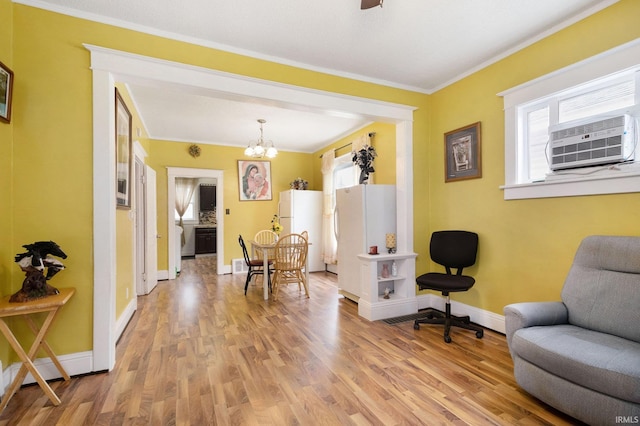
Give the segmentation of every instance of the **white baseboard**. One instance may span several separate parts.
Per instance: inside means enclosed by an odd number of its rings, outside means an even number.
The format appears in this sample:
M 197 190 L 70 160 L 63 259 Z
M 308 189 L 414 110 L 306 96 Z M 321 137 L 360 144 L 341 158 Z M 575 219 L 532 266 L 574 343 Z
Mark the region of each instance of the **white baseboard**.
M 385 301 L 385 303 L 380 303 L 372 304 L 361 297 L 358 302 L 358 314 L 363 317 L 371 321 L 413 314 L 417 311 L 417 303 L 415 298 L 410 299 L 406 298 L 405 299 Z
M 505 323 L 505 317 L 501 315 L 475 307 L 451 300 L 451 310 L 453 315 L 462 316 L 468 315 L 471 319 L 471 321 L 482 326 L 504 334 L 506 332 Z M 417 296 L 418 300 L 418 309 L 424 309 L 430 307 L 439 310 L 445 311 L 445 298 L 435 294 L 426 294 Z
M 71 376 L 89 373 L 93 371 L 93 351 L 82 352 L 59 356 L 57 357 L 66 372 Z M 33 362 L 38 371 L 46 381 L 62 377 L 50 358 L 38 358 Z M 1 380 L 3 384 L 0 390 L 4 396 L 6 389 L 16 376 L 22 364 L 21 362 L 16 362 L 3 371 Z M 22 384 L 31 384 L 36 382 L 34 377 L 29 372 Z
M 168 280 L 169 278 L 169 274 L 168 270 L 158 270 L 157 273 L 157 278 L 159 281 L 164 280 Z
M 116 321 L 116 342 L 125 330 L 127 325 L 137 309 L 137 300 L 134 298 L 130 300 L 130 301 L 124 311 Z

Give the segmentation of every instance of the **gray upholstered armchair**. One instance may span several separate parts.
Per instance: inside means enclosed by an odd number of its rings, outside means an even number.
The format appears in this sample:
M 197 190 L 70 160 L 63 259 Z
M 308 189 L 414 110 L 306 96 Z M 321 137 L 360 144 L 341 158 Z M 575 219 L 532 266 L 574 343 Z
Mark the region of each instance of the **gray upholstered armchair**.
M 619 423 L 623 420 L 639 423 L 640 419 L 640 237 L 591 236 L 584 239 L 579 247 L 561 293 L 562 301 L 512 304 L 505 307 L 507 341 L 514 363 L 515 379 L 523 389 L 548 404 L 584 422 L 594 425 Z

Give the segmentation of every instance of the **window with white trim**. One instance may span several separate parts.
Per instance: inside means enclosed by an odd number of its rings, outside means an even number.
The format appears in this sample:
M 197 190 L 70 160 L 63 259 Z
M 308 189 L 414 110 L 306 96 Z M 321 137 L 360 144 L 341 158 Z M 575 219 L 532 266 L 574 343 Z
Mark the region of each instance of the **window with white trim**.
M 519 178 L 520 183 L 543 181 L 551 171 L 549 167 L 549 126 L 621 110 L 631 111 L 635 105 L 638 88 L 635 81 L 636 72 L 627 71 L 621 74 L 600 79 L 561 92 L 552 96 L 527 104 L 518 107 L 519 121 L 522 127 L 521 131 L 522 161 L 523 166 Z
M 640 54 L 640 39 L 502 93 L 505 104 L 505 184 L 502 188 L 505 192 L 505 199 L 514 199 L 629 192 L 640 192 L 640 153 L 630 156 L 631 161 L 620 166 L 596 166 L 552 172 L 549 166 L 549 127 L 605 114 L 626 113 L 634 117 L 636 147 L 640 138 L 638 119 L 640 112 L 640 64 L 636 62 Z

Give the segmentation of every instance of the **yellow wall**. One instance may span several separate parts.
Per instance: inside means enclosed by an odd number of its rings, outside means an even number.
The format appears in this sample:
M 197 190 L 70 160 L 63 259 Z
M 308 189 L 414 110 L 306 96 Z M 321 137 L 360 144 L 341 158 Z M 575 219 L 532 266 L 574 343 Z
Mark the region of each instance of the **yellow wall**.
M 0 287 L 5 295 L 20 289 L 22 276 L 12 260 L 22 244 L 42 239 L 53 239 L 67 252 L 66 269 L 51 281 L 57 287 L 76 286 L 78 293 L 62 311 L 48 339 L 55 352 L 62 355 L 92 349 L 93 266 L 92 155 L 92 91 L 89 52 L 81 45 L 85 43 L 239 74 L 328 91 L 414 106 L 414 183 L 415 249 L 418 253 L 417 272 L 424 272 L 431 267 L 426 256 L 429 232 L 440 228 L 457 227 L 477 230 L 482 237 L 478 266 L 471 270 L 479 282 L 472 291 L 459 297 L 462 302 L 500 313 L 504 304 L 514 301 L 556 298 L 579 239 L 591 233 L 638 234 L 630 213 L 640 208 L 637 194 L 504 202 L 498 186 L 504 182 L 504 144 L 502 102 L 495 93 L 640 36 L 640 28 L 633 19 L 640 15 L 640 1 L 624 0 L 591 17 L 431 96 L 303 70 L 78 19 L 0 0 L 0 36 L 9 32 L 9 41 L 0 37 L 0 54 L 16 73 L 13 125 L 0 125 L 0 142 L 4 155 L 0 156 L 0 220 L 0 244 Z M 166 229 L 166 166 L 220 168 L 229 177 L 237 177 L 236 160 L 242 158 L 241 151 L 226 147 L 202 146 L 203 154 L 196 160 L 186 154 L 187 144 L 144 140 L 151 165 L 158 171 L 158 229 Z M 443 132 L 481 120 L 483 127 L 483 179 L 443 184 Z M 250 233 L 269 225 L 270 215 L 276 211 L 276 202 L 240 202 L 232 178 L 224 188 L 225 208 L 230 208 L 225 241 L 226 264 L 240 253 L 235 240 L 239 232 Z M 314 156 L 282 152 L 272 163 L 274 188 L 285 189 L 291 180 L 309 174 L 313 189 L 321 189 L 315 173 L 308 172 L 319 163 Z M 159 242 L 159 269 L 167 268 L 166 243 Z M 0 341 L 0 360 L 7 366 L 7 350 L 6 342 Z
M 476 285 L 470 292 L 455 296 L 456 300 L 501 314 L 504 305 L 512 302 L 535 300 L 557 300 L 567 272 L 578 244 L 586 236 L 592 234 L 609 234 L 640 235 L 637 219 L 640 208 L 640 197 L 636 194 L 612 195 L 505 201 L 499 186 L 504 184 L 504 116 L 502 99 L 497 93 L 639 37 L 640 31 L 637 19 L 640 15 L 640 1 L 625 0 L 609 8 L 434 94 L 432 100 L 431 144 L 428 155 L 428 168 L 431 177 L 429 219 L 430 231 L 455 228 L 474 230 L 480 234 L 478 262 L 470 271 L 476 278 Z M 482 122 L 482 179 L 444 183 L 444 133 L 477 121 Z M 422 266 L 418 272 L 426 271 Z
M 12 207 L 12 174 L 13 124 L 0 122 L 0 179 L 0 295 L 10 294 L 8 286 L 15 269 L 19 270 L 13 262 L 14 248 L 12 242 L 13 217 L 11 213 Z M 13 70 L 12 47 L 13 19 L 12 14 L 13 5 L 10 0 L 0 0 L 0 61 L 8 67 Z M 9 346 L 5 343 L 0 343 L 0 363 L 5 367 L 9 359 Z

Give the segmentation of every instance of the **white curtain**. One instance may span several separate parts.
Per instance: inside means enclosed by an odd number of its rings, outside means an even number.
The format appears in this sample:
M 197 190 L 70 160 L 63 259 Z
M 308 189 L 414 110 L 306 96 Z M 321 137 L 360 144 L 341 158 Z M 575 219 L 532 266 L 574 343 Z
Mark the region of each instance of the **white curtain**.
M 322 255 L 324 263 L 329 264 L 337 264 L 337 241 L 335 237 L 334 220 L 335 196 L 333 178 L 335 154 L 335 150 L 331 150 L 322 155 L 322 165 L 321 170 L 323 177 L 323 208 L 322 245 L 323 250 Z
M 351 142 L 352 150 L 352 154 L 354 154 L 365 146 L 370 144 L 370 139 L 368 135 L 369 134 L 363 134 L 363 135 L 355 139 Z
M 180 217 L 179 226 L 183 228 L 183 217 L 190 203 L 198 181 L 198 178 L 183 178 L 177 177 L 175 181 L 176 194 L 175 207 Z M 185 244 L 185 236 L 183 231 L 181 235 L 182 246 Z

